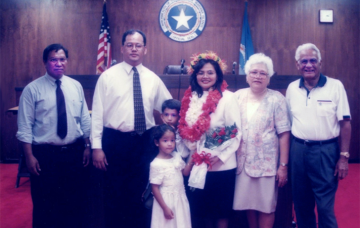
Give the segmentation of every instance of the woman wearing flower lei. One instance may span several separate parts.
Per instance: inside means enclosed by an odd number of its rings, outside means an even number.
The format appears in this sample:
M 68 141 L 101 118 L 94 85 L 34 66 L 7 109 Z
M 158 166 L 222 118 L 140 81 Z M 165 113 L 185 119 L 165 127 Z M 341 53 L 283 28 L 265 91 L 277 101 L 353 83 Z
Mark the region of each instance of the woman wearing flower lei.
M 197 218 L 205 219 L 206 223 L 202 228 L 216 221 L 217 227 L 227 227 L 228 221 L 228 217 L 231 213 L 232 209 L 235 181 L 236 159 L 235 153 L 240 143 L 241 134 L 240 125 L 239 105 L 234 94 L 226 89 L 228 84 L 223 80 L 223 72 L 226 68 L 226 64 L 213 51 L 195 55 L 193 54 L 190 69 L 191 76 L 190 81 L 190 87 L 185 92 L 180 112 L 179 128 L 179 132 L 186 146 L 190 149 L 192 156 L 192 162 L 187 165 L 193 165 L 189 180 L 189 186 L 197 189 L 191 193 L 191 208 L 192 214 Z

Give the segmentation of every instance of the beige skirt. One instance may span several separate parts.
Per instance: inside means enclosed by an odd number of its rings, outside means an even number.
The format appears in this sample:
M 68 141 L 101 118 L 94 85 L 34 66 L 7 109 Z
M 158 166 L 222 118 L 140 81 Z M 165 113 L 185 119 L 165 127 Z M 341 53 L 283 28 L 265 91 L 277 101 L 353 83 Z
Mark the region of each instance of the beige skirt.
M 270 213 L 275 212 L 277 202 L 278 188 L 277 184 L 275 180 L 276 176 L 264 177 L 260 177 L 256 178 L 254 177 L 250 177 L 246 172 L 244 168 L 243 171 L 238 175 L 236 175 L 236 180 L 234 197 L 233 210 L 254 210 L 259 211 L 265 213 Z

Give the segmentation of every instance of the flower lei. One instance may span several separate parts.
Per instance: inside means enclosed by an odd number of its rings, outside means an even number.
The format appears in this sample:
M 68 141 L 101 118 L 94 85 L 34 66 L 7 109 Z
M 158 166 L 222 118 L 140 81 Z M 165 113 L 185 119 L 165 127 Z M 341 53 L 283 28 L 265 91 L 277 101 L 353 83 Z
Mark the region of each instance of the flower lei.
M 202 114 L 198 118 L 196 122 L 190 127 L 185 119 L 187 110 L 188 111 L 190 103 L 190 98 L 192 95 L 191 86 L 185 92 L 182 102 L 180 112 L 180 118 L 178 127 L 180 135 L 183 139 L 186 139 L 192 142 L 199 140 L 204 133 L 209 129 L 210 125 L 210 114 L 215 111 L 218 103 L 221 98 L 221 93 L 217 90 L 209 91 L 208 95 L 205 102 L 202 107 Z M 224 92 L 228 85 L 225 80 L 224 80 L 221 86 L 221 91 Z
M 227 67 L 227 66 L 224 60 L 221 60 L 219 56 L 215 53 L 211 51 L 208 51 L 204 53 L 193 54 L 193 56 L 189 58 L 191 59 L 190 63 L 190 67 L 188 69 L 188 74 L 192 74 L 194 70 L 195 65 L 197 64 L 200 59 L 211 59 L 217 62 L 224 73 Z

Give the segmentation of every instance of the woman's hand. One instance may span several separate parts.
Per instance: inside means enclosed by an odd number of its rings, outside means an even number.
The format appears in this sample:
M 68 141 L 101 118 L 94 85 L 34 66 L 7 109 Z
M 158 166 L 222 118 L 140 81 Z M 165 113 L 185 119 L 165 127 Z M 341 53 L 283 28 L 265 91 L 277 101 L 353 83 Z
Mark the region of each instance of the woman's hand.
M 215 157 L 211 157 L 210 160 L 211 166 L 208 167 L 208 170 L 211 170 L 211 167 L 215 165 L 213 164 L 215 164 L 219 161 L 222 161 L 217 157 L 219 156 L 213 156 Z
M 162 211 L 164 211 L 164 215 L 166 219 L 173 219 L 174 218 L 174 214 L 172 210 L 168 207 L 167 207 Z
M 278 181 L 278 187 L 284 187 L 288 180 L 288 177 L 287 172 L 288 174 L 287 166 L 280 166 L 278 169 L 276 176 L 276 181 Z

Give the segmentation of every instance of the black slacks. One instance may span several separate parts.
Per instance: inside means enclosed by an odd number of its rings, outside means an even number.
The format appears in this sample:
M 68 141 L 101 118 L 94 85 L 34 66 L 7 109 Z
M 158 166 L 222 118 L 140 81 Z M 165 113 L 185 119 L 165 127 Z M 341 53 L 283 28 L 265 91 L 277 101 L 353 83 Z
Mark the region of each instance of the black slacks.
M 148 212 L 142 205 L 141 200 L 141 196 L 145 188 L 148 181 L 148 166 L 144 160 L 144 141 L 142 137 L 134 132 L 128 132 L 124 133 L 119 131 L 108 128 L 104 128 L 102 139 L 102 147 L 108 162 L 107 171 L 104 172 L 104 212 L 106 227 L 142 228 L 146 227 L 147 220 L 146 216 Z
M 84 169 L 82 164 L 84 148 L 84 139 L 79 139 L 74 143 L 66 146 L 36 145 L 32 145 L 33 154 L 38 161 L 41 169 L 39 176 L 35 175 L 30 175 L 31 185 L 31 193 L 33 204 L 33 228 L 77 228 L 82 227 L 83 221 L 85 183 L 83 181 L 83 175 Z

